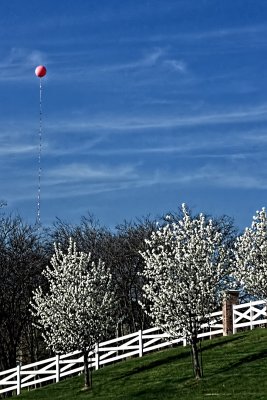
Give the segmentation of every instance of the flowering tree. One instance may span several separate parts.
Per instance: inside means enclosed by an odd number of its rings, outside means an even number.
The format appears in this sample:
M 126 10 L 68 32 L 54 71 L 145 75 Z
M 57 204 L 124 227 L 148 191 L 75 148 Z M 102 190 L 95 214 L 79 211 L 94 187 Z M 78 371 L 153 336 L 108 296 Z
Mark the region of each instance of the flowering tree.
M 243 234 L 236 239 L 234 250 L 235 270 L 234 274 L 236 279 L 248 294 L 253 295 L 259 298 L 266 299 L 267 297 L 267 215 L 264 207 L 261 211 L 257 211 L 254 217 L 250 228 L 246 228 Z
M 146 297 L 150 304 L 148 312 L 152 318 L 155 325 L 170 333 L 175 337 L 185 337 L 191 344 L 195 377 L 199 378 L 203 375 L 200 366 L 197 343 L 197 335 L 202 324 L 208 321 L 209 315 L 218 305 L 220 294 L 220 286 L 227 271 L 227 264 L 228 255 L 222 242 L 224 237 L 214 226 L 212 220 L 207 221 L 205 217 L 201 214 L 193 220 L 184 203 L 182 207 L 183 216 L 181 220 L 162 227 L 152 234 L 151 239 L 147 241 L 148 249 L 142 255 L 146 264 L 143 274 L 147 282 L 143 288 Z
M 75 242 L 70 239 L 68 249 L 65 255 L 60 246 L 55 245 L 55 252 L 51 260 L 51 266 L 47 266 L 43 273 L 48 282 L 49 288 L 48 293 L 43 293 L 41 286 L 34 292 L 32 306 L 32 314 L 37 317 L 38 325 L 42 330 L 42 333 L 47 346 L 57 353 L 67 352 L 77 350 L 82 351 L 84 356 L 84 364 L 85 388 L 91 388 L 91 375 L 88 366 L 88 357 L 89 351 L 93 349 L 95 343 L 100 341 L 108 328 L 112 322 L 111 317 L 111 309 L 113 301 L 113 295 L 111 289 L 111 278 L 108 270 L 102 262 L 94 263 L 89 260 L 92 255 L 77 251 Z

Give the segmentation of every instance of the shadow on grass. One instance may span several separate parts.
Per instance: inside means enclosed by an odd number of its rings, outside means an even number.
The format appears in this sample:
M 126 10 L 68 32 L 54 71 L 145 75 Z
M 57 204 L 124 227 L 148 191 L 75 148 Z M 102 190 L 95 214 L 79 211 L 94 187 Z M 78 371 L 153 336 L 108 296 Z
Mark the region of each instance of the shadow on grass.
M 189 344 L 188 349 L 189 350 L 182 353 L 173 354 L 163 359 L 152 361 L 136 367 L 125 373 L 121 373 L 118 377 L 119 379 L 127 377 L 153 369 L 157 367 L 170 364 L 175 361 L 179 361 L 183 359 L 187 358 L 191 359 L 191 347 Z M 203 355 L 206 351 L 213 349 L 217 347 L 221 347 L 227 344 L 237 341 L 243 340 L 243 337 L 238 336 L 233 338 L 226 337 L 215 343 L 208 343 L 202 342 L 202 351 Z
M 210 350 L 217 347 L 222 347 L 225 345 L 230 344 L 233 342 L 240 341 L 244 340 L 244 336 L 240 336 L 232 337 L 234 336 L 229 337 L 225 336 L 225 339 L 221 338 L 220 337 L 220 341 L 214 343 L 214 341 L 212 344 L 212 340 L 208 341 L 211 342 L 207 344 L 206 340 L 201 342 L 202 347 L 202 351 L 205 352 L 206 350 Z
M 237 368 L 241 366 L 244 366 L 244 364 L 248 364 L 255 361 L 263 359 L 267 357 L 267 350 L 263 350 L 256 353 L 240 358 L 238 361 L 230 363 L 229 364 L 228 366 L 217 370 L 217 373 L 221 373 L 229 371 L 229 370 Z
M 127 377 L 153 369 L 160 366 L 170 364 L 174 362 L 172 361 L 177 361 L 190 357 L 190 348 L 189 351 L 181 353 L 182 354 L 174 354 L 163 359 L 148 362 L 140 366 L 138 366 L 127 372 L 120 374 L 119 378 L 123 378 Z

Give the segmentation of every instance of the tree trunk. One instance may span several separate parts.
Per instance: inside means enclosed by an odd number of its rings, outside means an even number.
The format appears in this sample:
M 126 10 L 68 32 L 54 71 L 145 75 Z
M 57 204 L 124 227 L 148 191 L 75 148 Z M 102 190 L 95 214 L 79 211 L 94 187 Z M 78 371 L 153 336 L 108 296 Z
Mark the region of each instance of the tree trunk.
M 202 375 L 202 373 L 199 360 L 199 353 L 197 345 L 197 337 L 193 335 L 191 345 L 192 354 L 192 358 L 193 368 L 196 380 L 197 379 L 201 379 Z
M 88 356 L 89 352 L 88 350 L 84 350 L 83 354 L 84 356 L 84 389 L 87 390 L 91 389 L 92 387 L 92 376 L 90 368 L 89 370 L 88 361 Z

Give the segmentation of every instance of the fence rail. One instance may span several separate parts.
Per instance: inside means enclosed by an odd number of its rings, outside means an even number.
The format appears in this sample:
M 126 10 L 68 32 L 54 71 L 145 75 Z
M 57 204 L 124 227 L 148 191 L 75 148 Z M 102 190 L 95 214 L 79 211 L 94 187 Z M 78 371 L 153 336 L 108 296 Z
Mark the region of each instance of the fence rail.
M 59 382 L 60 378 L 77 374 L 83 371 L 83 357 L 81 352 L 77 351 L 63 355 L 57 355 L 48 359 L 21 366 L 19 365 L 15 368 L 0 372 L 0 393 L 15 392 L 18 396 L 21 392 L 21 389 L 35 387 L 45 382 Z M 112 363 L 134 356 L 142 357 L 146 353 L 157 350 L 176 344 L 186 346 L 186 340 L 183 338 L 175 338 L 156 327 L 148 329 L 96 344 L 94 351 L 89 352 L 89 366 L 98 369 L 102 366 Z M 215 313 L 211 314 L 210 322 L 202 325 L 201 330 L 199 333 L 199 338 L 210 337 L 223 334 L 222 311 Z
M 63 377 L 77 374 L 83 371 L 83 357 L 81 352 L 76 351 L 71 353 L 63 355 L 57 355 L 48 359 L 25 365 L 16 367 L 0 373 L 0 393 L 12 392 L 18 395 L 23 388 L 31 388 L 46 382 L 58 382 Z M 96 344 L 94 350 L 89 353 L 89 366 L 97 369 L 102 366 L 135 356 L 141 357 L 146 353 L 157 350 L 176 344 L 186 346 L 186 340 L 183 338 L 173 338 L 168 334 L 163 332 L 160 328 L 155 327 Z M 239 305 L 233 305 L 233 332 L 235 333 L 240 329 L 248 328 L 252 329 L 257 325 L 267 324 L 266 305 L 266 301 L 257 301 Z M 223 314 L 221 310 L 212 314 L 208 323 L 202 325 L 198 337 L 201 338 L 211 338 L 214 336 L 223 335 Z
M 248 327 L 251 329 L 258 325 L 262 325 L 267 324 L 266 304 L 267 304 L 266 300 L 259 300 L 261 301 L 256 301 L 248 303 L 233 306 L 233 333 L 236 333 L 238 329 L 243 329 Z

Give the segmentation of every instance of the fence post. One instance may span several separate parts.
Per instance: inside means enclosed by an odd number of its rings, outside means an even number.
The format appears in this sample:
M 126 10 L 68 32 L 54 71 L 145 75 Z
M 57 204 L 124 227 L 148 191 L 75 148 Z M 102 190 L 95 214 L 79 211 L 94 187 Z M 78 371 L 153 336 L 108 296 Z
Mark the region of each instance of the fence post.
M 20 369 L 21 371 L 20 362 L 17 366 L 17 395 L 20 395 L 21 391 L 21 382 Z
M 56 382 L 57 384 L 60 380 L 60 365 L 59 360 L 60 362 L 60 357 L 57 353 L 55 357 L 56 369 Z
M 235 333 L 233 329 L 233 306 L 239 304 L 239 291 L 235 290 L 229 290 L 225 292 L 223 302 L 223 308 L 222 312 L 223 316 L 223 336 L 227 336 L 232 334 Z
M 251 301 L 250 302 L 250 328 L 252 331 L 254 327 L 253 324 L 254 310 L 253 312 Z
M 139 339 L 139 357 L 142 357 L 143 355 L 143 341 L 142 334 L 142 330 L 140 330 L 138 331 Z
M 97 342 L 95 345 L 95 370 L 98 370 L 99 368 L 99 347 Z

